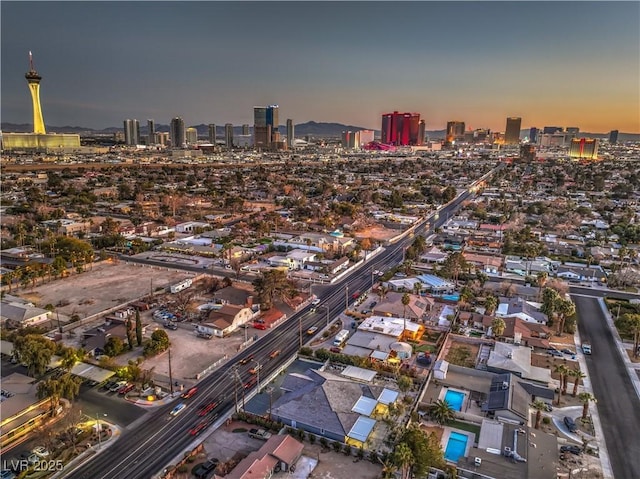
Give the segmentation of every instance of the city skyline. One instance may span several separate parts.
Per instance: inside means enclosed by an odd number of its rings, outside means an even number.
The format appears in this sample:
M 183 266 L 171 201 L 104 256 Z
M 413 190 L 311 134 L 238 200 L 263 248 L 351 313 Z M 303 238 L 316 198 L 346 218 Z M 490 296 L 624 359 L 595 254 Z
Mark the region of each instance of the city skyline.
M 224 2 L 154 3 L 151 10 L 149 2 L 2 2 L 2 121 L 30 124 L 29 91 L 23 75 L 29 70 L 28 51 L 33 51 L 35 68 L 42 77 L 41 102 L 47 125 L 83 126 L 98 129 L 120 125 L 126 118 L 155 119 L 158 124 L 168 124 L 173 117 L 182 117 L 186 124 L 252 124 L 254 105 L 280 104 L 282 118 L 293 118 L 296 124 L 308 121 L 335 122 L 379 130 L 381 114 L 391 111 L 419 112 L 428 130 L 445 129 L 447 121 L 464 120 L 467 129 L 486 128 L 504 132 L 506 117 L 522 117 L 522 128 L 556 125 L 580 127 L 580 131 L 640 133 L 640 5 L 635 2 L 457 2 L 443 3 L 421 2 Z

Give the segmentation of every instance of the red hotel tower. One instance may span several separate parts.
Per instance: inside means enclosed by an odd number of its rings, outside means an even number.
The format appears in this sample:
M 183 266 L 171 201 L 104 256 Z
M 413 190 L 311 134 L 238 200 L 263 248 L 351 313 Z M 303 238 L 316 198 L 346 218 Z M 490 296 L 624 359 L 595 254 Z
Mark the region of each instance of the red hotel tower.
M 422 145 L 424 140 L 420 134 L 420 113 L 400 113 L 396 111 L 382 115 L 381 143 L 399 146 L 418 145 Z

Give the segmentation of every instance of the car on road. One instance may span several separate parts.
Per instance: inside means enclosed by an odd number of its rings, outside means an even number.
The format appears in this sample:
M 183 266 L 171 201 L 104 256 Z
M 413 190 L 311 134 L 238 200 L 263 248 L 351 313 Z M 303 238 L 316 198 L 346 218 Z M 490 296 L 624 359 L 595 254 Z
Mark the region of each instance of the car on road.
M 250 369 L 249 368 L 249 373 L 253 375 L 256 375 L 262 368 L 262 364 L 257 364 L 257 365 Z
M 564 445 L 560 447 L 560 452 L 567 452 L 576 455 L 581 455 L 583 450 L 579 447 L 575 445 Z
M 256 439 L 264 440 L 268 440 L 272 435 L 271 433 L 263 429 L 252 428 L 254 429 L 250 429 L 248 433 L 249 437 Z
M 36 446 L 31 452 L 39 457 L 44 459 L 50 455 L 49 451 L 43 446 Z
M 197 479 L 204 479 L 208 476 L 211 471 L 215 470 L 219 463 L 219 459 L 210 459 L 202 464 L 200 464 L 193 469 L 193 473 Z
M 186 404 L 185 403 L 181 403 L 174 407 L 170 413 L 170 415 L 175 416 L 176 416 L 182 412 L 186 406 Z
M 313 335 L 317 332 L 319 328 L 316 326 L 312 326 L 314 327 L 309 328 L 306 333 L 308 335 Z
M 272 359 L 273 359 L 280 355 L 281 351 L 281 350 L 278 349 L 271 352 L 269 356 L 271 360 Z
M 315 306 L 319 305 L 321 301 L 319 301 L 321 300 L 317 298 L 315 299 L 310 303 L 314 306 Z
M 198 389 L 197 387 L 193 387 L 181 395 L 181 397 L 187 399 L 192 397 L 197 393 Z
M 576 424 L 574 420 L 571 418 L 567 416 L 563 417 L 563 421 L 570 433 L 576 433 L 578 429 Z
M 583 354 L 587 355 L 591 355 L 592 352 L 590 343 L 582 343 L 582 348 Z
M 250 354 L 250 355 L 244 358 L 239 361 L 239 364 L 243 365 L 247 364 L 254 359 L 254 355 L 252 354 Z
M 198 413 L 198 416 L 202 417 L 205 416 L 215 409 L 218 405 L 218 402 L 214 401 L 207 404 L 202 407 Z
M 189 433 L 192 436 L 196 436 L 198 435 L 208 427 L 211 423 L 208 419 L 199 423 L 190 430 Z
M 257 377 L 251 377 L 244 385 L 244 389 L 249 389 L 254 386 L 257 382 Z

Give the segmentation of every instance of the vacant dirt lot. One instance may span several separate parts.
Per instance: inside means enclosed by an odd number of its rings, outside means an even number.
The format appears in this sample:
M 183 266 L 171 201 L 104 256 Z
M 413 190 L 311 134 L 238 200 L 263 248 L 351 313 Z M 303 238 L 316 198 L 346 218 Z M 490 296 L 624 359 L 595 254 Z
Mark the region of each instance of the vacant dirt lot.
M 193 277 L 194 273 L 171 270 L 165 268 L 128 264 L 122 262 L 116 263 L 106 261 L 95 265 L 82 274 L 74 274 L 69 277 L 40 285 L 33 289 L 22 290 L 17 295 L 33 302 L 36 306 L 43 307 L 49 304 L 55 305 L 69 303 L 64 306 L 57 307 L 57 311 L 62 315 L 70 316 L 77 313 L 82 319 L 123 303 L 140 297 L 159 287 L 165 287 L 188 277 Z

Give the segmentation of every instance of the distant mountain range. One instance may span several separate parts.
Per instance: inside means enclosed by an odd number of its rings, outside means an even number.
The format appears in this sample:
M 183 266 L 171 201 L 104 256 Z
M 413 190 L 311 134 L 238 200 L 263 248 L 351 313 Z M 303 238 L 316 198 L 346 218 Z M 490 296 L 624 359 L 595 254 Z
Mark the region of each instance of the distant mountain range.
M 308 135 L 323 138 L 339 138 L 343 131 L 356 131 L 369 129 L 363 127 L 333 123 L 311 121 L 295 125 L 295 136 L 299 138 Z M 47 131 L 53 133 L 74 133 L 82 135 L 112 134 L 123 130 L 123 127 L 111 127 L 99 130 L 77 126 L 64 126 L 60 127 L 47 125 Z M 3 132 L 30 132 L 34 129 L 31 124 L 17 124 L 2 122 L 0 126 Z M 629 141 L 640 141 L 640 134 L 619 133 L 618 141 L 622 142 Z M 426 132 L 427 136 L 432 139 L 444 139 L 446 130 L 430 130 Z M 600 133 L 580 132 L 579 137 L 596 138 L 608 138 L 609 133 Z M 199 137 L 208 137 L 208 125 L 204 124 L 190 126 L 197 129 Z M 216 125 L 216 136 L 221 139 L 224 137 L 224 125 Z M 169 132 L 169 125 L 156 124 L 156 132 Z M 141 135 L 146 135 L 147 130 L 146 123 L 141 122 L 140 129 Z M 530 129 L 522 129 L 520 135 L 521 139 L 528 136 Z M 242 133 L 242 126 L 234 126 L 234 136 Z M 286 135 L 286 126 L 281 124 L 280 129 L 281 135 Z M 380 130 L 375 130 L 376 137 L 380 136 Z M 253 127 L 250 125 L 249 132 L 253 133 Z

